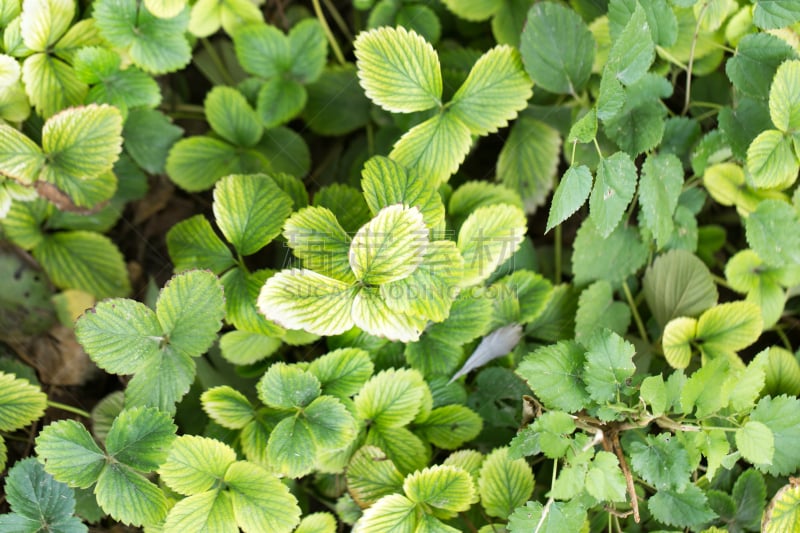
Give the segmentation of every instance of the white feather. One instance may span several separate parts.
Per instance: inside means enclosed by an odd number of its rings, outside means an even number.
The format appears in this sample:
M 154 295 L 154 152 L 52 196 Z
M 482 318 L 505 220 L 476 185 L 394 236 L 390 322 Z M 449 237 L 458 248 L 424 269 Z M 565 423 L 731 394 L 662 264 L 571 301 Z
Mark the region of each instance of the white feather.
M 506 355 L 515 348 L 522 338 L 522 327 L 518 324 L 512 324 L 499 328 L 483 338 L 481 342 L 459 371 L 457 371 L 451 379 L 450 383 L 474 369 L 484 365 L 496 358 Z

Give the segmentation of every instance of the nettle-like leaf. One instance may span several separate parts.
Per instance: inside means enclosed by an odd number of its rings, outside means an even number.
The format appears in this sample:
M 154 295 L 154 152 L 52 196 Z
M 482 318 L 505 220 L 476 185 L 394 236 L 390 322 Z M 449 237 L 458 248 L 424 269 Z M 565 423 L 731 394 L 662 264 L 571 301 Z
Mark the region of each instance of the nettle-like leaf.
M 633 376 L 636 369 L 632 361 L 635 351 L 634 346 L 624 340 L 615 333 L 605 330 L 587 340 L 586 361 L 584 365 L 584 380 L 586 384 L 586 388 L 593 400 L 599 403 L 619 400 L 628 379 Z
M 606 239 L 619 223 L 635 192 L 638 179 L 635 165 L 629 156 L 623 152 L 618 152 L 602 160 L 598 166 L 595 183 L 589 199 L 590 216 L 601 236 Z
M 575 213 L 585 203 L 591 192 L 593 180 L 590 170 L 584 164 L 576 167 L 572 166 L 564 173 L 553 197 L 547 222 L 546 233 Z
M 5 494 L 12 511 L 10 514 L 0 515 L 0 527 L 5 531 L 67 533 L 84 533 L 89 530 L 77 517 L 73 516 L 75 508 L 75 499 L 73 491 L 64 484 L 57 482 L 33 457 L 18 462 L 10 469 L 6 478 Z
M 793 439 L 797 438 L 798 430 L 796 423 L 800 414 L 800 400 L 784 395 L 773 398 L 768 396 L 761 399 L 751 413 L 748 424 L 754 423 L 761 424 L 757 426 L 765 436 L 766 432 L 761 426 L 765 426 L 772 435 L 774 444 L 774 454 L 769 462 L 754 462 L 754 466 L 761 471 L 774 475 L 785 475 L 796 470 L 800 464 L 800 454 L 790 443 Z
M 240 528 L 247 533 L 265 531 L 290 532 L 300 522 L 300 510 L 294 497 L 278 478 L 258 465 L 247 461 L 237 461 L 235 450 L 214 439 L 186 435 L 176 439 L 159 471 L 161 477 L 165 484 L 173 490 L 188 497 L 178 502 L 168 513 L 164 527 L 165 531 L 195 530 L 212 528 L 225 531 Z
M 580 345 L 571 341 L 565 341 L 557 344 L 543 347 L 526 356 L 517 368 L 516 373 L 521 377 L 526 380 L 539 399 L 548 407 L 559 409 L 569 412 L 575 412 L 586 406 L 590 399 L 582 379 L 582 369 L 585 362 L 584 352 Z
M 578 499 L 567 502 L 561 502 L 553 501 L 546 513 L 543 505 L 536 501 L 530 501 L 515 510 L 513 514 L 509 517 L 508 530 L 515 533 L 537 530 L 541 533 L 557 533 L 563 531 L 579 531 L 586 519 L 586 510 Z
M 582 291 L 578 300 L 577 311 L 574 316 L 575 320 L 574 335 L 577 341 L 585 343 L 595 335 L 606 329 L 621 335 L 627 331 L 631 321 L 631 310 L 626 304 L 614 300 L 614 292 L 610 283 L 602 279 L 594 283 Z
M 99 448 L 83 425 L 71 420 L 59 421 L 44 428 L 36 440 L 36 452 L 46 471 L 56 479 L 74 487 L 86 488 L 96 483 L 94 491 L 98 503 L 103 510 L 119 521 L 134 525 L 155 525 L 163 519 L 167 511 L 167 501 L 163 492 L 143 475 L 154 470 L 166 460 L 168 450 L 175 437 L 176 427 L 168 414 L 149 407 L 139 407 L 123 411 L 113 422 L 106 438 L 106 453 Z
M 166 411 L 174 411 L 175 404 L 188 390 L 194 379 L 195 365 L 193 358 L 203 354 L 216 338 L 224 313 L 224 302 L 221 283 L 211 272 L 190 271 L 173 277 L 160 293 L 155 312 L 138 302 L 125 299 L 114 299 L 101 302 L 91 311 L 83 315 L 76 324 L 76 336 L 86 351 L 99 366 L 109 372 L 123 374 L 136 374 L 126 390 L 126 405 L 152 405 Z
M 747 240 L 750 246 L 768 265 L 785 266 L 796 264 L 800 261 L 800 250 L 794 246 L 800 245 L 800 238 L 794 230 L 800 228 L 800 221 L 797 214 L 788 203 L 777 200 L 766 200 L 759 203 L 757 209 L 747 218 L 745 225 Z

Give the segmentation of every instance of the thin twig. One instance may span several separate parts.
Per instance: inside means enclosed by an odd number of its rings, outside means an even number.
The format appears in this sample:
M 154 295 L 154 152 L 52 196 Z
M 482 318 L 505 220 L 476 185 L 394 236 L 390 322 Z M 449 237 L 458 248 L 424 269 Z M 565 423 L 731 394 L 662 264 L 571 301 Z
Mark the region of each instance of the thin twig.
M 685 100 L 683 109 L 681 115 L 686 115 L 690 106 L 692 73 L 696 46 L 699 35 L 701 22 L 709 5 L 709 1 L 706 1 L 698 14 L 696 26 L 691 45 L 689 61 L 686 73 L 687 78 Z
M 612 449 L 617 457 L 625 478 L 628 492 L 630 499 L 635 523 L 640 523 L 640 517 L 638 504 L 638 500 L 635 489 L 634 481 L 629 467 L 623 453 L 619 439 L 618 431 L 612 431 L 610 436 Z

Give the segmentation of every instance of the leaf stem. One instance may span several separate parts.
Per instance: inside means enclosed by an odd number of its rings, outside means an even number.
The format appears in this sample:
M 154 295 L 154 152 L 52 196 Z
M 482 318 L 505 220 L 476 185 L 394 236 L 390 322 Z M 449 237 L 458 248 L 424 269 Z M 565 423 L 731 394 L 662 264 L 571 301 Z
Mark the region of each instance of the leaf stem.
M 622 281 L 622 286 L 625 296 L 632 313 L 635 322 L 641 338 L 648 344 L 650 344 L 649 337 L 634 300 L 626 281 Z
M 686 71 L 686 75 L 687 79 L 686 84 L 686 89 L 684 105 L 681 115 L 686 115 L 690 107 L 691 93 L 691 85 L 693 65 L 697 42 L 699 37 L 700 25 L 709 5 L 709 1 L 705 1 L 697 17 L 697 21 L 692 41 L 688 65 Z
M 554 502 L 554 498 L 550 497 L 543 508 L 541 517 L 533 533 L 539 533 L 549 513 L 551 507 Z M 554 485 L 557 477 L 558 458 L 554 462 L 552 478 L 551 483 L 551 490 Z
M 333 18 L 335 23 L 346 39 L 350 42 L 354 41 L 354 36 L 350 31 L 346 22 L 331 0 L 323 0 L 323 2 Z
M 322 26 L 324 31 L 331 46 L 333 52 L 340 64 L 345 65 L 346 61 L 344 56 L 328 24 L 321 7 L 319 0 L 312 0 L 313 7 L 317 18 Z
M 559 223 L 555 228 L 554 241 L 554 260 L 555 264 L 554 280 L 556 285 L 561 284 L 562 280 L 562 227 Z
M 603 154 L 596 137 L 593 140 L 594 145 L 598 154 L 601 159 L 605 159 L 604 158 Z
M 46 401 L 48 406 L 76 414 L 82 417 L 89 419 L 91 418 L 91 414 L 88 412 L 79 408 L 66 404 L 50 400 Z
M 793 349 L 790 341 L 782 327 L 778 324 L 774 325 L 774 330 L 779 337 L 780 337 L 782 342 L 783 342 L 784 346 L 788 351 L 793 352 Z
M 713 281 L 718 285 L 725 288 L 730 290 L 734 290 L 727 281 L 727 280 L 723 278 L 712 273 L 711 276 Z
M 222 75 L 226 82 L 228 84 L 232 86 L 236 85 L 235 81 L 211 42 L 206 38 L 201 38 L 200 40 L 203 47 L 208 54 L 212 62 Z

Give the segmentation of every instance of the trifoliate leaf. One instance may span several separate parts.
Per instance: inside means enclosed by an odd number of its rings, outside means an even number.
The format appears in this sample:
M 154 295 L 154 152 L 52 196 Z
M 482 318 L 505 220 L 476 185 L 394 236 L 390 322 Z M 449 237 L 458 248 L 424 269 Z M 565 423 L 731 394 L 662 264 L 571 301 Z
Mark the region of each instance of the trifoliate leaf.
M 300 83 L 309 83 L 317 80 L 321 74 L 325 65 L 327 57 L 327 42 L 323 28 L 319 21 L 313 18 L 308 18 L 300 21 L 288 32 L 288 41 L 291 58 L 290 69 L 291 75 Z
M 761 399 L 751 414 L 750 421 L 764 424 L 773 433 L 775 451 L 771 463 L 759 463 L 755 465 L 758 470 L 773 475 L 787 475 L 797 470 L 800 465 L 800 450 L 791 444 L 800 438 L 800 399 L 782 395 L 775 398 L 767 397 Z
M 332 212 L 346 232 L 353 234 L 372 218 L 370 211 L 363 194 L 353 187 L 336 183 L 320 189 L 314 196 L 313 202 L 314 206 L 324 207 Z
M 750 246 L 766 264 L 774 266 L 782 266 L 800 263 L 800 222 L 797 215 L 788 203 L 778 200 L 764 200 L 758 204 L 757 208 L 746 220 L 745 224 L 747 241 Z
M 610 283 L 603 279 L 594 283 L 582 291 L 578 301 L 577 311 L 574 315 L 575 321 L 575 340 L 585 343 L 596 334 L 606 329 L 623 336 L 627 331 L 631 321 L 631 310 L 625 303 L 614 301 L 613 289 Z
M 523 200 L 526 213 L 533 213 L 546 199 L 552 189 L 560 160 L 561 136 L 557 130 L 544 122 L 522 115 L 513 124 L 511 132 L 503 146 L 497 160 L 497 179 L 507 187 L 519 193 Z
M 762 132 L 753 140 L 747 150 L 747 169 L 752 176 L 753 185 L 758 188 L 767 189 L 784 189 L 792 185 L 796 180 L 800 165 L 794 152 L 791 138 L 779 131 L 770 129 Z
M 283 271 L 269 278 L 260 293 L 257 304 L 261 312 L 268 318 L 289 329 L 302 329 L 318 335 L 334 335 L 342 333 L 353 327 L 354 323 L 351 314 L 352 305 L 358 290 L 349 284 L 321 275 L 309 270 L 292 269 Z
M 89 433 L 83 425 L 73 420 L 62 420 L 50 424 L 41 430 L 36 440 L 36 454 L 40 462 L 44 463 L 45 470 L 57 480 L 74 487 L 87 488 L 96 482 L 106 463 L 106 456 L 97 445 Z
M 78 79 L 73 69 L 61 60 L 44 53 L 37 53 L 26 58 L 22 66 L 22 78 L 28 98 L 39 114 L 43 117 L 50 117 L 65 108 L 82 105 L 88 92 L 88 86 Z
M 633 470 L 647 482 L 656 487 L 659 491 L 668 489 L 683 490 L 689 483 L 692 468 L 686 448 L 676 439 L 666 434 L 655 436 L 649 435 L 642 441 L 632 441 L 628 447 Z
M 168 506 L 166 497 L 160 488 L 140 474 L 126 466 L 118 463 L 109 463 L 100 474 L 95 491 L 97 502 L 103 510 L 120 522 L 132 525 L 154 525 L 158 523 L 166 516 Z
M 170 510 L 163 527 L 167 531 L 218 531 L 222 533 L 233 533 L 238 530 L 235 523 L 230 492 L 208 491 L 185 498 L 177 503 Z
M 673 216 L 683 184 L 683 170 L 680 160 L 672 154 L 649 155 L 642 168 L 642 176 L 640 182 L 640 203 L 645 227 L 653 233 L 660 249 L 668 243 L 674 229 Z
M 576 167 L 572 166 L 563 175 L 552 200 L 546 228 L 546 233 L 575 213 L 584 204 L 592 189 L 592 175 L 589 169 L 584 164 Z
M 800 517 L 800 486 L 791 483 L 778 490 L 770 502 L 764 514 L 763 525 L 763 531 L 766 533 L 781 533 L 795 527 Z
M 262 125 L 266 128 L 273 128 L 287 122 L 301 112 L 307 100 L 307 94 L 304 87 L 298 82 L 292 79 L 286 79 L 279 77 L 275 77 L 264 83 L 258 94 L 256 110 Z
M 710 508 L 705 493 L 695 485 L 690 484 L 681 492 L 674 490 L 660 490 L 648 500 L 648 508 L 655 518 L 665 524 L 677 527 L 696 527 L 711 520 L 717 516 Z
M 202 215 L 196 215 L 178 223 L 171 227 L 166 236 L 166 241 L 170 257 L 175 266 L 175 271 L 179 272 L 196 268 L 206 268 L 217 274 L 221 274 L 235 264 L 231 251 L 216 234 L 207 219 Z
M 389 339 L 393 341 L 412 342 L 417 342 L 428 320 L 423 318 L 395 311 L 387 305 L 387 301 L 382 297 L 379 289 L 366 287 L 359 291 L 353 299 L 352 312 L 353 321 L 357 327 L 372 335 Z
M 314 375 L 295 366 L 282 363 L 274 363 L 267 371 L 258 383 L 257 388 L 260 399 L 268 406 L 280 409 L 286 409 L 303 408 L 320 395 L 321 387 L 320 383 Z
M 398 204 L 381 209 L 375 217 L 358 231 L 350 244 L 349 263 L 357 279 L 363 283 L 375 285 L 403 279 L 412 273 L 422 261 L 428 242 L 428 232 L 421 213 L 416 207 L 410 209 Z
M 263 129 L 254 110 L 250 106 L 244 96 L 234 88 L 222 86 L 216 86 L 207 95 L 204 102 L 205 114 L 211 128 L 222 137 L 237 146 L 254 146 L 262 136 Z
M 0 431 L 9 432 L 19 429 L 42 417 L 47 404 L 47 395 L 36 386 L 30 384 L 27 380 L 18 378 L 13 374 L 0 373 Z
M 364 533 L 378 533 L 393 530 L 407 532 L 417 531 L 418 520 L 416 510 L 416 504 L 401 494 L 392 494 L 383 498 L 366 510 L 358 522 L 360 531 Z
M 499 204 L 474 210 L 461 227 L 458 236 L 458 247 L 464 259 L 465 274 L 461 285 L 468 286 L 476 284 L 486 279 L 501 265 L 516 252 L 524 238 L 526 227 L 526 217 L 519 208 L 506 204 Z
M 638 4 L 630 19 L 618 37 L 614 42 L 610 51 L 605 76 L 610 74 L 614 76 L 625 85 L 630 85 L 637 81 L 647 72 L 655 57 L 655 47 L 644 9 Z
M 307 422 L 293 416 L 289 416 L 280 421 L 275 427 L 269 437 L 266 454 L 270 466 L 276 471 L 285 476 L 292 478 L 298 478 L 311 473 L 315 465 L 317 453 L 317 448 Z
M 589 79 L 595 52 L 595 43 L 591 33 L 584 22 L 575 11 L 555 3 L 541 3 L 533 6 L 528 13 L 527 22 L 522 33 L 520 48 L 526 70 L 536 84 L 553 93 L 577 95 Z M 570 35 L 570 39 L 565 39 L 564 35 Z
M 367 203 L 373 215 L 377 215 L 381 209 L 397 204 L 401 204 L 408 207 L 416 207 L 421 212 L 427 226 L 431 228 L 442 222 L 444 215 L 444 206 L 438 192 L 430 181 L 415 173 L 409 173 L 400 165 L 391 159 L 380 156 L 376 156 L 369 159 L 364 165 L 361 183 Z
M 703 340 L 700 349 L 706 356 L 713 357 L 742 350 L 757 340 L 763 330 L 763 323 L 760 310 L 757 306 L 749 302 L 730 302 L 713 307 L 702 314 L 697 323 L 697 338 Z
M 71 0 L 25 0 L 22 4 L 22 11 L 20 19 L 20 32 L 26 47 L 33 51 L 40 52 L 46 51 L 62 37 L 69 27 L 75 14 L 75 3 Z
M 125 393 L 125 403 L 127 407 L 140 406 L 152 406 L 167 412 L 174 412 L 176 402 L 182 398 L 188 391 L 195 378 L 196 368 L 193 358 L 185 353 L 171 350 L 168 346 L 167 350 L 159 351 L 155 357 L 145 362 L 137 371 L 135 376 L 128 383 Z
M 403 135 L 394 145 L 389 157 L 409 169 L 413 170 L 436 185 L 446 182 L 461 164 L 469 151 L 472 143 L 469 129 L 452 113 L 440 113 L 414 127 Z
M 425 504 L 448 513 L 456 513 L 467 510 L 471 505 L 471 501 L 475 493 L 475 488 L 468 472 L 454 466 L 436 465 L 412 474 L 406 478 L 403 484 L 403 489 L 407 497 L 412 501 L 418 504 Z
M 314 375 L 320 381 L 322 394 L 331 395 L 341 399 L 347 398 L 358 393 L 372 374 L 374 366 L 367 351 L 357 348 L 341 348 L 316 358 L 311 362 L 308 368 L 308 372 Z
M 753 463 L 771 464 L 775 450 L 774 447 L 774 437 L 772 431 L 764 424 L 752 420 L 747 422 L 744 426 L 737 430 L 735 434 L 736 445 L 743 458 Z
M 607 158 L 602 160 L 598 166 L 595 183 L 589 201 L 590 215 L 598 231 L 603 238 L 607 238 L 619 223 L 635 192 L 638 178 L 635 166 L 629 156 L 623 152 L 618 152 Z
M 584 363 L 584 351 L 576 342 L 559 342 L 558 344 L 542 347 L 526 356 L 520 364 L 516 372 L 520 376 L 527 381 L 531 388 L 540 400 L 548 407 L 573 412 L 580 410 L 588 403 L 590 398 L 586 390 L 581 376 Z
M 281 75 L 290 68 L 291 60 L 288 40 L 277 27 L 265 24 L 251 24 L 240 28 L 234 33 L 233 38 L 237 58 L 245 71 L 251 74 L 267 79 Z
M 168 455 L 165 462 L 159 467 L 159 475 L 162 481 L 171 489 L 180 494 L 187 495 L 199 494 L 212 488 L 223 479 L 227 470 L 236 460 L 236 455 L 233 449 L 217 440 L 209 438 L 189 435 L 184 435 L 177 438 L 169 449 Z
M 512 47 L 500 45 L 486 52 L 473 67 L 464 83 L 454 95 L 450 103 L 450 111 L 469 128 L 471 134 L 484 136 L 506 126 L 509 120 L 516 118 L 518 112 L 526 106 L 526 102 L 532 95 L 531 82 L 525 72 L 518 52 Z
M 586 384 L 586 388 L 593 400 L 599 403 L 608 402 L 618 399 L 626 382 L 636 371 L 632 359 L 635 354 L 634 346 L 615 333 L 605 329 L 587 340 L 586 344 L 588 349 L 585 355 L 586 359 L 584 366 L 584 380 Z
M 357 433 L 355 420 L 343 403 L 336 398 L 329 396 L 321 396 L 315 400 L 302 411 L 314 441 L 320 450 L 332 451 L 344 449 L 351 444 Z
M 142 408 L 124 409 L 112 424 L 106 439 L 106 448 L 108 455 L 120 462 L 142 472 L 149 472 L 155 470 L 165 461 L 170 446 L 174 440 L 177 429 L 169 414 L 150 407 Z
M 607 238 L 603 238 L 592 217 L 589 217 L 582 225 L 578 232 L 573 246 L 572 265 L 575 284 L 582 285 L 595 280 L 604 279 L 617 286 L 628 276 L 636 272 L 647 260 L 648 251 L 642 242 L 637 231 L 633 228 L 622 225 L 618 225 Z
M 291 212 L 289 197 L 281 190 L 269 176 L 256 174 L 257 175 L 231 175 L 217 182 L 214 192 L 214 207 L 215 220 L 228 241 L 232 243 L 241 255 L 250 255 L 261 249 L 279 234 L 284 222 Z
M 361 389 L 358 395 L 354 398 L 356 415 L 359 419 L 371 421 L 375 425 L 386 428 L 402 427 L 413 421 L 422 407 L 423 399 L 427 385 L 418 371 L 409 369 L 390 369 L 381 372 L 372 377 Z
M 295 498 L 281 481 L 261 467 L 252 463 L 237 461 L 227 469 L 224 479 L 232 499 L 234 514 L 239 527 L 247 533 L 256 533 L 266 531 L 281 533 L 290 533 L 300 520 L 300 509 Z
M 116 106 L 124 113 L 130 108 L 143 106 L 150 107 L 156 107 L 161 101 L 161 94 L 159 86 L 153 78 L 138 68 L 131 66 L 121 70 L 121 57 L 116 52 L 98 46 L 81 48 L 75 53 L 74 64 L 76 74 L 83 82 L 94 85 L 90 90 L 87 96 L 86 102 L 104 103 Z
M 384 496 L 398 492 L 403 488 L 403 477 L 383 451 L 373 446 L 364 446 L 355 452 L 349 463 L 346 471 L 347 487 L 350 494 L 360 506 L 367 507 L 372 505 Z
M 665 325 L 673 318 L 695 316 L 716 304 L 718 297 L 716 287 L 708 267 L 694 255 L 682 250 L 674 250 L 658 257 L 646 271 L 643 286 L 646 301 L 659 325 Z
M 239 28 L 246 25 L 255 25 L 263 21 L 263 15 L 256 5 L 246 0 L 201 0 L 192 6 L 191 14 L 188 29 L 194 35 L 200 37 L 206 37 L 216 32 L 222 26 L 228 35 L 234 35 Z
M 784 61 L 797 58 L 797 54 L 788 43 L 773 35 L 760 32 L 744 36 L 737 45 L 735 55 L 728 59 L 725 66 L 726 74 L 736 89 L 743 94 L 762 100 L 767 100 L 769 96 L 770 86 L 778 68 Z
M 170 348 L 181 354 L 196 357 L 206 352 L 216 338 L 224 315 L 224 301 L 222 284 L 213 273 L 206 271 L 190 271 L 173 276 L 163 288 L 156 305 L 156 313 Z
M 167 116 L 157 110 L 141 108 L 128 110 L 128 115 L 123 128 L 123 145 L 126 151 L 142 169 L 152 174 L 164 174 L 166 161 L 170 148 L 183 135 L 183 129 L 173 124 Z
M 515 509 L 530 499 L 534 484 L 534 478 L 531 468 L 524 459 L 511 460 L 508 456 L 508 448 L 498 448 L 488 455 L 482 465 L 478 484 L 482 505 L 488 515 L 504 519 L 511 515 Z
M 381 27 L 358 35 L 354 44 L 360 83 L 369 98 L 388 111 L 406 113 L 425 110 L 441 105 L 442 81 L 438 55 L 431 45 L 422 37 L 413 31 L 409 32 L 404 28 Z
M 482 418 L 470 409 L 462 405 L 446 405 L 432 410 L 430 414 L 423 422 L 415 424 L 418 432 L 432 444 L 442 449 L 453 450 L 477 437 L 483 426 Z
M 9 471 L 6 480 L 6 498 L 14 514 L 0 515 L 0 526 L 4 531 L 35 532 L 43 531 L 57 533 L 87 533 L 87 527 L 73 513 L 75 509 L 75 498 L 72 490 L 45 472 L 43 466 L 32 457 L 17 462 Z M 26 525 L 15 525 L 14 520 L 15 520 Z
M 296 256 L 302 260 L 306 268 L 345 282 L 353 282 L 355 279 L 348 260 L 351 242 L 351 238 L 341 226 L 332 212 L 324 207 L 309 206 L 294 213 L 285 221 L 283 235 Z
M 114 46 L 126 51 L 135 65 L 152 74 L 161 74 L 178 70 L 188 64 L 191 58 L 191 49 L 184 35 L 187 29 L 189 20 L 189 10 L 185 9 L 173 18 L 158 18 L 145 7 L 140 5 L 134 0 L 103 0 L 93 4 L 95 21 L 101 36 Z
M 130 291 L 130 284 L 123 256 L 113 242 L 104 235 L 87 231 L 71 231 L 48 234 L 33 252 L 34 256 L 48 274 L 52 282 L 58 287 L 66 289 L 79 289 L 94 295 L 97 299 L 118 296 L 126 296 Z
M 229 386 L 225 385 L 208 389 L 201 396 L 203 410 L 217 423 L 224 427 L 231 429 L 241 429 L 254 418 L 255 414 L 254 408 L 243 394 Z
M 270 169 L 270 164 L 263 154 L 255 150 L 244 150 L 233 146 L 221 140 L 205 136 L 194 136 L 178 140 L 170 150 L 166 163 L 166 171 L 172 180 L 180 187 L 191 192 L 199 191 L 211 188 L 221 177 L 233 174 L 245 174 L 262 172 Z M 264 152 L 263 147 L 259 144 L 259 151 Z M 267 137 L 265 134 L 262 144 Z

